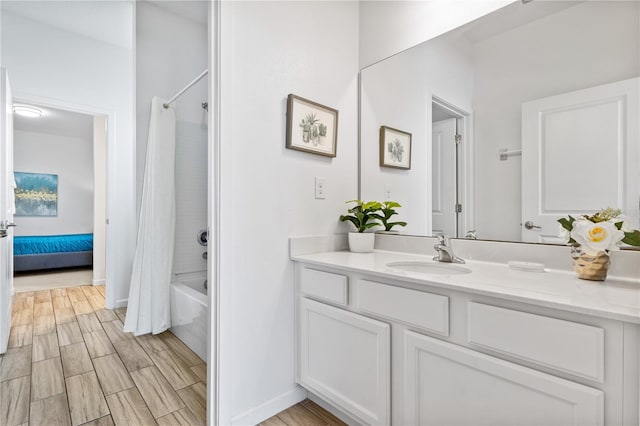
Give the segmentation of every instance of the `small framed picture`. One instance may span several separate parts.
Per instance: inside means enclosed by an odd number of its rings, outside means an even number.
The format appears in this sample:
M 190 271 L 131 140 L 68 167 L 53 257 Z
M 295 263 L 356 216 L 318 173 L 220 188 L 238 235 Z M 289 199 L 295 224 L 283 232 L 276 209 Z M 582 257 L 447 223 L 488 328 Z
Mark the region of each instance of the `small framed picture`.
M 286 147 L 290 149 L 298 150 L 330 157 L 336 157 L 338 118 L 338 111 L 334 109 L 306 99 L 290 94 L 288 94 L 287 113 Z
M 406 132 L 385 126 L 380 126 L 380 166 L 403 169 L 411 169 L 411 149 L 412 137 L 411 133 Z

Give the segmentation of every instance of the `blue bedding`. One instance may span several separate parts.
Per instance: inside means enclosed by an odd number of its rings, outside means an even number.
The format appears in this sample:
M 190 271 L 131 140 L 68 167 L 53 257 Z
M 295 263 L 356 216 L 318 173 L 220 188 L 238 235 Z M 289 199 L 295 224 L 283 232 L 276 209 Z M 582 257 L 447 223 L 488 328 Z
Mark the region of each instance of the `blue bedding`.
M 14 255 L 26 255 L 39 254 L 93 251 L 93 234 L 75 234 L 73 235 L 34 236 L 20 236 L 14 237 Z

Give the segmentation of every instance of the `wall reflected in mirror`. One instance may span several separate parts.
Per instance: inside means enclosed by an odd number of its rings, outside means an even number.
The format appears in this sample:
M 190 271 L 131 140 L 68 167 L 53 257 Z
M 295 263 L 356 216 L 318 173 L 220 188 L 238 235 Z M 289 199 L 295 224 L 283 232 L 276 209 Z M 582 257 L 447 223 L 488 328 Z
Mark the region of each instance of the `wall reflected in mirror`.
M 361 71 L 361 199 L 390 199 L 402 203 L 399 219 L 409 222 L 403 233 L 428 236 L 440 232 L 455 236 L 491 240 L 559 243 L 557 217 L 584 214 L 610 206 L 623 209 L 635 227 L 640 226 L 640 112 L 639 108 L 640 42 L 640 3 L 623 1 L 578 1 L 556 2 L 535 1 L 525 4 L 518 2 L 366 68 Z M 411 170 L 399 170 L 379 167 L 378 132 L 381 125 L 401 129 L 413 134 Z

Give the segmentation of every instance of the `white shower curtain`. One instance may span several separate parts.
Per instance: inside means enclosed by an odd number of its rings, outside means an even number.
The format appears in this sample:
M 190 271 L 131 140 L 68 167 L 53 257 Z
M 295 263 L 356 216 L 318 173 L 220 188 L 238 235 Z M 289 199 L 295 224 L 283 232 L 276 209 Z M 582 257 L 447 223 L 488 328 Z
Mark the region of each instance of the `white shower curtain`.
M 136 247 L 124 330 L 139 335 L 150 333 L 160 333 L 170 328 L 170 312 L 169 289 L 172 272 L 175 230 L 175 112 L 171 105 L 167 110 L 163 106 L 164 100 L 154 97 L 152 102 L 139 223 Z

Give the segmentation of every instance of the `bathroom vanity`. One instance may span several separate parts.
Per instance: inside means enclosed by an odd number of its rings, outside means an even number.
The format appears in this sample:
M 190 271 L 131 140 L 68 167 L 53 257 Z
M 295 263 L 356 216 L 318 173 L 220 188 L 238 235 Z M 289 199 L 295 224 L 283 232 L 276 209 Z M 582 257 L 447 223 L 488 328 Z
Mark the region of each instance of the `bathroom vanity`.
M 297 254 L 292 251 L 296 274 L 297 382 L 313 394 L 356 421 L 364 424 L 427 425 L 539 424 L 550 425 L 638 425 L 639 408 L 640 285 L 633 280 L 608 280 L 605 284 L 578 280 L 571 271 L 552 270 L 541 273 L 510 270 L 506 264 L 468 260 L 462 269 L 432 262 L 431 256 L 377 250 L 369 255 L 343 251 Z

